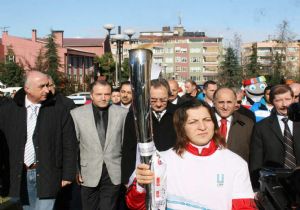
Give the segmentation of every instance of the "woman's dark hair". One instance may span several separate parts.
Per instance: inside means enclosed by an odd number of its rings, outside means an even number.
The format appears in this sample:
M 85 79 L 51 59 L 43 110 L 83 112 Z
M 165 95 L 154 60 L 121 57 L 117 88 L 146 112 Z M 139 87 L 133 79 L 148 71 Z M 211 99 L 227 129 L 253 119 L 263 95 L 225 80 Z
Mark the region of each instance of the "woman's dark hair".
M 187 112 L 187 110 L 192 109 L 198 108 L 199 107 L 203 107 L 207 109 L 214 124 L 214 134 L 212 138 L 218 147 L 225 147 L 226 144 L 224 139 L 219 133 L 218 124 L 213 110 L 207 103 L 203 101 L 199 101 L 195 99 L 193 99 L 183 103 L 175 112 L 173 117 L 173 121 L 176 134 L 177 138 L 174 148 L 177 154 L 181 156 L 185 150 L 186 147 L 189 142 L 189 140 L 186 135 L 185 129 L 185 125 L 188 117 Z

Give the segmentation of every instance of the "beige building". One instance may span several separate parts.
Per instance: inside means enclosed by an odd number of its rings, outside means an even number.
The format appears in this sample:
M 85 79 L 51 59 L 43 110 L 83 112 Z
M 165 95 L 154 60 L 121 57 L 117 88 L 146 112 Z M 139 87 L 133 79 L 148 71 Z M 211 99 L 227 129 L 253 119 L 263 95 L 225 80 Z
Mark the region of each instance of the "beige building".
M 252 54 L 253 47 L 257 49 L 257 53 L 258 61 L 261 65 L 260 70 L 261 75 L 272 75 L 272 66 L 274 58 L 277 53 L 283 55 L 283 64 L 286 68 L 284 75 L 287 79 L 288 78 L 299 76 L 300 68 L 300 42 L 296 41 L 287 43 L 281 43 L 275 40 L 267 40 L 267 41 L 248 43 L 242 44 L 242 64 L 246 65 L 249 61 L 250 57 Z
M 123 44 L 123 58 L 121 59 L 128 57 L 128 49 L 135 48 L 139 45 L 152 50 L 153 54 L 153 63 L 160 67 L 162 72 L 162 76 L 167 79 L 174 78 L 180 81 L 184 81 L 188 79 L 192 79 L 199 84 L 201 84 L 208 80 L 216 80 L 220 63 L 222 59 L 222 54 L 223 50 L 221 37 L 207 37 L 204 32 L 186 32 L 183 26 L 180 25 L 173 28 L 173 30 L 169 27 L 163 27 L 162 31 L 150 31 L 140 32 L 139 38 L 130 44 L 127 39 Z M 118 58 L 117 44 L 115 42 L 111 42 L 111 50 L 117 62 Z

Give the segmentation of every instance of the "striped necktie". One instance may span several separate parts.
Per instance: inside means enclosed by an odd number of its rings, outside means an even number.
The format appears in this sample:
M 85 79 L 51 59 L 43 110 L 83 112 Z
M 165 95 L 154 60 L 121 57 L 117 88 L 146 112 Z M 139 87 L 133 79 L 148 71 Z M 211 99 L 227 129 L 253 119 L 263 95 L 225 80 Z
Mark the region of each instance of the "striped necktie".
M 160 112 L 155 112 L 157 120 L 160 121 L 162 116 L 162 113 Z
M 294 154 L 293 141 L 293 137 L 290 130 L 288 126 L 288 118 L 283 118 L 282 120 L 284 123 L 284 136 L 285 152 L 284 167 L 290 169 L 292 169 L 296 167 L 296 159 Z
M 27 139 L 25 147 L 24 159 L 24 163 L 28 166 L 29 166 L 35 162 L 35 154 L 33 140 L 33 136 L 36 125 L 37 119 L 37 112 L 38 106 L 33 104 L 32 103 L 28 109 L 27 110 L 27 115 L 28 113 L 29 117 L 27 117 Z

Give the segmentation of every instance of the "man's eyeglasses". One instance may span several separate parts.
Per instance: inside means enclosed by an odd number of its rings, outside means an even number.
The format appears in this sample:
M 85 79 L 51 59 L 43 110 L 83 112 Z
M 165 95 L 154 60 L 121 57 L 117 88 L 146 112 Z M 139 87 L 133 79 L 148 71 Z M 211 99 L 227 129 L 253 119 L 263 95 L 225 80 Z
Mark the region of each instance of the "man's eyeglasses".
M 155 103 L 159 101 L 162 103 L 167 103 L 168 101 L 168 99 L 166 98 L 151 98 L 150 101 L 151 103 Z

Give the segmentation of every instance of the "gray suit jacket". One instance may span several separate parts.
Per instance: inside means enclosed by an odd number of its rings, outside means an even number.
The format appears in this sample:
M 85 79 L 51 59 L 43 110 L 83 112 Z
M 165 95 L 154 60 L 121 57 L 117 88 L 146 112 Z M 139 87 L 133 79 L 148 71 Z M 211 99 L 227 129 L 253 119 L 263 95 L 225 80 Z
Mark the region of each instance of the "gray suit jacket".
M 117 185 L 121 183 L 121 151 L 122 145 L 124 124 L 128 110 L 116 105 L 112 105 L 109 107 L 108 124 L 106 135 L 105 147 L 102 149 L 98 135 L 94 118 L 92 103 L 88 105 L 82 106 L 72 110 L 71 113 L 75 125 L 77 138 L 79 143 L 80 155 L 80 170 L 83 180 L 83 186 L 92 187 L 96 187 L 101 179 L 103 161 L 105 162 L 110 178 L 113 184 Z

